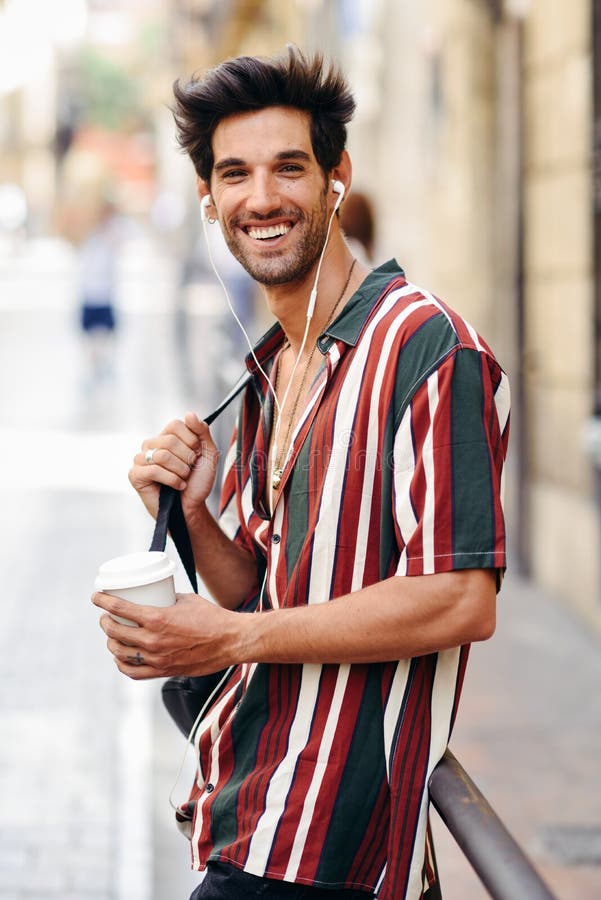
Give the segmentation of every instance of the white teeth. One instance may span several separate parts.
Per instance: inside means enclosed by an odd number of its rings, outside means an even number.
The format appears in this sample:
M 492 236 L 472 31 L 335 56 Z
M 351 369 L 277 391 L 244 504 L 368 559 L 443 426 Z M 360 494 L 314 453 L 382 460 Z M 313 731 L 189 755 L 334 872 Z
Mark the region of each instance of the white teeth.
M 290 226 L 282 223 L 282 224 L 259 228 L 256 227 L 248 229 L 248 233 L 251 238 L 260 240 L 277 237 L 288 233 Z

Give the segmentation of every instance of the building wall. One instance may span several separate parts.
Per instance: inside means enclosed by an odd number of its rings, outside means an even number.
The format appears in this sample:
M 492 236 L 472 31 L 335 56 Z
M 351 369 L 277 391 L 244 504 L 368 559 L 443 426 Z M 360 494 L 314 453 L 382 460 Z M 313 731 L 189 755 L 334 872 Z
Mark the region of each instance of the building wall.
M 520 379 L 516 290 L 519 190 L 519 79 L 515 28 L 496 18 L 490 4 L 481 0 L 426 0 L 423 4 L 387 2 L 381 12 L 379 28 L 383 65 L 380 80 L 381 108 L 376 122 L 357 123 L 351 146 L 362 180 L 366 175 L 378 209 L 378 252 L 381 259 L 395 254 L 413 281 L 435 292 L 466 317 L 492 346 L 515 386 Z M 506 507 L 513 547 L 521 542 L 519 440 L 511 443 Z M 514 435 L 519 435 L 519 415 L 514 415 Z M 511 552 L 511 566 L 516 567 L 520 554 Z
M 583 447 L 583 428 L 593 408 L 593 336 L 591 154 L 591 13 L 589 0 L 533 0 L 524 28 L 524 171 L 526 332 L 525 379 L 528 431 L 528 461 L 531 569 L 534 578 L 566 599 L 593 620 L 599 622 L 599 526 L 590 465 Z
M 382 212 L 379 245 L 383 257 L 395 253 L 413 279 L 440 294 L 486 335 L 491 335 L 491 212 L 493 197 L 493 104 L 494 82 L 493 25 L 486 4 L 462 0 L 428 0 L 422 4 L 388 3 L 381 24 L 383 52 L 386 63 L 382 78 L 382 94 L 387 99 L 380 120 L 375 166 L 371 139 L 372 167 L 379 174 L 372 185 Z

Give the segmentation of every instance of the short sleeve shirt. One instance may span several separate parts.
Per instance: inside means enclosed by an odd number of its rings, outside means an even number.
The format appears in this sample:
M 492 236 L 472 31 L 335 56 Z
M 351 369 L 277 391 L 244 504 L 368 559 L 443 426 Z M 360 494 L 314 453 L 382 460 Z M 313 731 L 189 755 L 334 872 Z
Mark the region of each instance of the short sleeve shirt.
M 469 324 L 434 296 L 410 283 L 394 260 L 371 273 L 317 343 L 324 360 L 295 431 L 271 515 L 264 504 L 273 405 L 266 381 L 250 356 L 246 362 L 254 376 L 245 393 L 223 480 L 221 525 L 229 536 L 255 555 L 263 581 L 259 596 L 247 598 L 244 609 L 260 611 L 324 603 L 393 576 L 408 577 L 471 568 L 504 569 L 506 562 L 502 497 L 509 417 L 509 381 L 488 347 Z M 191 794 L 193 866 L 202 870 L 209 860 L 228 862 L 254 875 L 324 887 L 379 891 L 380 898 L 419 898 L 435 877 L 428 846 L 427 780 L 447 746 L 457 706 L 469 648 L 459 647 L 416 658 L 369 664 L 251 664 L 238 666 L 196 734 L 199 772 Z M 268 373 L 285 336 L 276 324 L 255 349 L 262 368 Z

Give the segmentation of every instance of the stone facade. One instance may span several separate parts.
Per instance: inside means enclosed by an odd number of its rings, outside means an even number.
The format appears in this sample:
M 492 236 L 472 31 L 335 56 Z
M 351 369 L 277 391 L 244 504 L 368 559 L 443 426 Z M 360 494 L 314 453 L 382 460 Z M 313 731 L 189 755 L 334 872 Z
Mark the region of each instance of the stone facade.
M 583 430 L 594 404 L 594 311 L 593 307 L 591 153 L 592 142 L 591 11 L 589 1 L 536 0 L 524 24 L 524 165 L 526 352 L 525 384 L 528 419 L 527 485 L 530 513 L 531 573 L 538 582 L 556 592 L 599 625 L 600 617 L 599 523 L 590 463 L 583 446 Z

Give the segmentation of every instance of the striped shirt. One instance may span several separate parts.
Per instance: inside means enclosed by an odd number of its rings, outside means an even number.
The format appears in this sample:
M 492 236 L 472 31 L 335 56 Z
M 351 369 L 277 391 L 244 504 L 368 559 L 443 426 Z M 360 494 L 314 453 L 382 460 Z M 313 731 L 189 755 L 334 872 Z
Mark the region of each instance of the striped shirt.
M 230 537 L 255 555 L 263 586 L 259 597 L 246 598 L 245 611 L 286 608 L 326 602 L 395 575 L 403 577 L 471 568 L 505 569 L 505 539 L 502 498 L 509 415 L 509 382 L 487 346 L 468 323 L 433 296 L 409 283 L 394 260 L 371 273 L 317 343 L 324 359 L 296 429 L 271 517 L 264 503 L 273 403 L 265 381 L 249 356 L 254 377 L 243 398 L 235 438 L 226 462 L 220 523 Z M 380 898 L 418 898 L 436 879 L 429 838 L 427 780 L 446 748 L 456 711 L 468 653 L 467 646 L 415 658 L 375 664 L 245 664 L 237 667 L 197 732 L 198 775 L 190 799 L 193 867 L 203 870 L 208 860 L 227 862 L 255 875 L 325 887 L 377 891 Z M 262 367 L 268 372 L 284 339 L 277 323 L 255 348 Z

